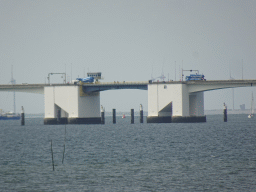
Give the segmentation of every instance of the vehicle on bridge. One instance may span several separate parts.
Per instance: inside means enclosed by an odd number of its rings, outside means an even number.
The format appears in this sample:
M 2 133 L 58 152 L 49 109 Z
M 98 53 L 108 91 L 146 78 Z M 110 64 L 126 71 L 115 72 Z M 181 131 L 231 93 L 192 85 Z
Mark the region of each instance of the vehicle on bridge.
M 102 79 L 101 72 L 88 72 L 87 75 L 87 77 L 93 77 L 96 82 L 98 82 L 99 79 Z
M 76 80 L 80 81 L 84 83 L 93 83 L 94 82 L 94 78 L 92 77 L 87 77 L 85 78 L 77 78 Z
M 185 80 L 188 81 L 198 80 L 202 80 L 206 81 L 205 76 L 203 74 L 199 74 L 195 73 L 197 74 L 190 74 L 190 76 L 186 76 Z

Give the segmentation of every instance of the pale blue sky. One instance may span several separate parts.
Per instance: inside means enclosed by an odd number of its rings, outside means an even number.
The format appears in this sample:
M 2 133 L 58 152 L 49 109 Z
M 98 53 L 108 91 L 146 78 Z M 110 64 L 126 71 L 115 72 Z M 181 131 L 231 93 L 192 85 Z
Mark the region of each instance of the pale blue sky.
M 252 0 L 204 0 L 161 0 L 157 1 L 149 0 L 115 0 L 70 1 L 64 0 L 27 1 L 0 0 L 0 84 L 6 84 L 10 82 L 11 76 L 11 66 L 13 65 L 14 77 L 17 83 L 44 83 L 48 74 L 52 72 L 58 73 L 66 71 L 69 78 L 83 77 L 88 71 L 101 71 L 105 82 L 118 81 L 146 81 L 150 78 L 160 76 L 163 70 L 166 77 L 175 80 L 175 60 L 176 62 L 176 80 L 178 80 L 179 70 L 183 62 L 183 69 L 197 69 L 209 80 L 229 79 L 231 70 L 232 77 L 236 79 L 242 79 L 242 59 L 243 61 L 243 79 L 256 79 L 256 17 L 255 13 L 256 7 L 256 1 Z M 135 90 L 116 90 L 101 92 L 101 103 L 109 111 L 115 108 L 119 111 L 128 111 L 133 108 L 138 110 L 141 102 L 147 111 L 147 91 Z M 27 113 L 35 113 L 44 112 L 44 100 L 43 95 L 39 95 L 23 93 L 16 93 L 16 106 L 18 111 L 23 104 Z M 205 109 L 221 109 L 224 101 L 228 107 L 232 108 L 231 89 L 205 92 Z M 235 88 L 235 108 L 244 103 L 249 108 L 252 90 L 256 93 L 256 88 Z M 0 92 L 0 108 L 7 110 L 12 110 L 13 102 L 12 93 Z M 56 75 L 51 78 L 51 82 L 62 82 L 61 76 Z

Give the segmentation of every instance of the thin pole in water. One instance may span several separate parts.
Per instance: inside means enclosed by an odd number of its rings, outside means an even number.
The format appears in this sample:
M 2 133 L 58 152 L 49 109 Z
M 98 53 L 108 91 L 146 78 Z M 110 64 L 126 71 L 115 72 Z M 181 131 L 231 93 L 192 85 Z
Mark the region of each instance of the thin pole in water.
M 54 170 L 54 161 L 53 156 L 52 143 L 52 139 L 51 141 L 51 150 L 52 156 L 52 160 L 53 172 Z
M 65 132 L 64 145 L 64 149 L 63 154 L 62 163 L 63 165 L 64 159 L 65 149 L 66 135 L 66 124 L 65 127 Z

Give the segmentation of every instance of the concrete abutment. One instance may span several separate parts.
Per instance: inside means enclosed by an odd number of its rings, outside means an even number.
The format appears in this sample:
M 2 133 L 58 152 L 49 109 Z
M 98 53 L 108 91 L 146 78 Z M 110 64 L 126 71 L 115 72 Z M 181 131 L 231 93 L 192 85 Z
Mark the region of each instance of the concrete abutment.
M 204 114 L 204 92 L 194 92 L 190 93 L 188 88 L 186 84 L 174 84 L 154 83 L 148 85 L 148 112 L 147 123 L 165 123 L 198 122 L 206 122 L 206 117 Z
M 45 125 L 54 124 L 101 124 L 100 107 L 100 92 L 95 93 L 85 94 L 82 90 L 81 86 L 50 86 L 44 88 L 45 98 L 45 114 L 44 123 Z

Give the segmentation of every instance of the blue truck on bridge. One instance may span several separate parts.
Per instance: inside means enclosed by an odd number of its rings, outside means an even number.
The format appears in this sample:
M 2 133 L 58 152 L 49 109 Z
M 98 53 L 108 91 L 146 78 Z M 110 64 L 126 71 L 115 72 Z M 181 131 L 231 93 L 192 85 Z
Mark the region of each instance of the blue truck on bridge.
M 87 77 L 85 78 L 77 78 L 76 80 L 80 81 L 84 83 L 93 83 L 94 82 L 94 78 L 92 77 Z
M 200 80 L 207 80 L 203 77 L 206 77 L 202 74 L 190 74 L 190 76 L 186 76 L 185 80 L 187 81 Z

